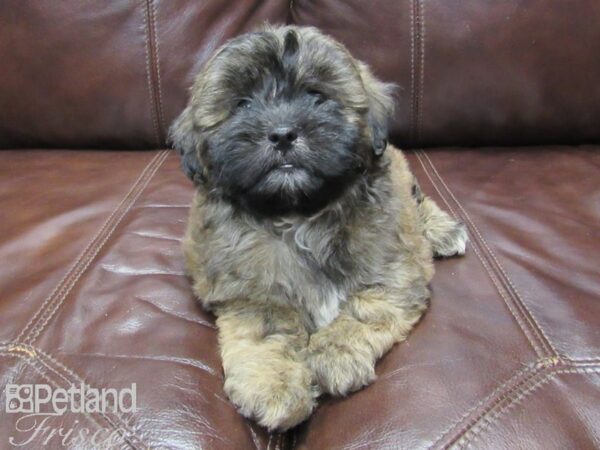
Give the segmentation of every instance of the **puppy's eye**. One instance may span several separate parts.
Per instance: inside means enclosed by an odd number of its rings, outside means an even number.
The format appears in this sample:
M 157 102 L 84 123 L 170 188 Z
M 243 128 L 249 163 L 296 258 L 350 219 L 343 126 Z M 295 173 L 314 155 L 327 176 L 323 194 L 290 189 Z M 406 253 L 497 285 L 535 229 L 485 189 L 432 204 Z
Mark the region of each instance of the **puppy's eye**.
M 327 97 L 320 91 L 314 89 L 310 89 L 309 91 L 308 89 L 308 94 L 312 97 L 313 97 L 315 105 L 319 105 L 323 103 L 327 100 Z
M 251 103 L 250 100 L 246 99 L 240 99 L 236 105 L 236 109 L 242 109 L 247 108 L 249 107 Z

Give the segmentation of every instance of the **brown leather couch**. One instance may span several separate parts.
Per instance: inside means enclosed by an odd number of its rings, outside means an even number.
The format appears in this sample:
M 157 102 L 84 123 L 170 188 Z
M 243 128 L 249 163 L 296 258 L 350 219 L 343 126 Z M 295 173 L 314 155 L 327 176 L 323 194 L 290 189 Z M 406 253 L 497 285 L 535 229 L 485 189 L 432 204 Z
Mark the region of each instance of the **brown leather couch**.
M 0 3 L 0 145 L 0 249 L 0 447 L 43 448 L 91 448 L 93 443 L 61 442 L 69 429 L 118 433 L 117 448 L 230 449 L 422 449 L 429 448 L 584 449 L 600 447 L 600 151 L 600 36 L 600 3 L 595 0 L 552 1 L 548 0 L 262 0 L 61 1 L 5 0 Z M 203 62 L 221 42 L 264 21 L 315 25 L 342 41 L 380 76 L 401 86 L 392 141 L 405 149 L 424 190 L 468 226 L 472 242 L 464 258 L 437 261 L 431 309 L 405 344 L 395 347 L 377 366 L 378 381 L 346 399 L 324 399 L 312 419 L 286 434 L 271 434 L 240 417 L 225 396 L 213 318 L 196 305 L 184 272 L 180 242 L 193 189 L 165 144 L 166 127 L 185 105 L 187 87 Z M 45 417 L 46 434 L 21 421 L 22 414 L 5 412 L 6 384 L 42 384 L 65 388 L 84 382 L 95 388 L 137 386 L 137 412 L 74 413 Z

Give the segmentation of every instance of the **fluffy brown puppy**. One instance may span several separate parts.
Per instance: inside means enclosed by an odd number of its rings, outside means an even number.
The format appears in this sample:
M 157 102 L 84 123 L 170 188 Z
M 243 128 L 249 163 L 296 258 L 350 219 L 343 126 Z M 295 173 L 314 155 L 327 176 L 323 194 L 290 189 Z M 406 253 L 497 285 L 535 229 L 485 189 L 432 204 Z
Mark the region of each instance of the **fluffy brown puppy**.
M 321 392 L 343 396 L 375 380 L 374 364 L 394 343 L 404 340 L 427 307 L 429 281 L 433 275 L 432 254 L 446 256 L 465 253 L 466 230 L 421 193 L 400 151 L 387 145 L 387 123 L 393 111 L 392 86 L 379 81 L 340 44 L 313 28 L 286 27 L 268 28 L 233 39 L 218 50 L 196 78 L 189 104 L 171 128 L 171 140 L 182 156 L 182 167 L 197 186 L 184 243 L 186 260 L 194 291 L 206 309 L 216 313 L 225 378 L 224 390 L 242 414 L 271 429 L 285 430 L 309 417 Z

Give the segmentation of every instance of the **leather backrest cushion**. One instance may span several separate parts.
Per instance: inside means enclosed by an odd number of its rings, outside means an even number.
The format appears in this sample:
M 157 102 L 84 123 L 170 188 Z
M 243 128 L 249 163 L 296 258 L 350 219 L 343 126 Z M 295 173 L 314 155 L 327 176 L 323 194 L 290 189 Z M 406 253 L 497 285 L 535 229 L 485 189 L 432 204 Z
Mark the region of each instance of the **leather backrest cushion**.
M 593 0 L 554 1 L 550 0 L 507 0 L 499 1 L 469 0 L 314 0 L 295 2 L 294 21 L 318 26 L 345 43 L 356 56 L 370 63 L 377 75 L 399 84 L 397 113 L 393 129 L 397 142 L 405 146 L 519 144 L 599 142 L 600 135 L 600 2 Z
M 317 26 L 346 44 L 355 56 L 370 64 L 378 77 L 398 84 L 398 109 L 392 127 L 393 141 L 402 146 L 568 143 L 600 143 L 600 2 L 593 0 L 554 1 L 548 0 L 506 0 L 498 3 L 479 0 L 239 0 L 228 2 L 217 0 L 122 1 L 109 2 L 6 0 L 0 3 L 0 147 L 163 148 L 167 126 L 184 106 L 193 77 L 211 52 L 228 38 L 251 29 L 264 21 Z
M 173 0 L 163 1 L 141 0 L 98 1 L 64 0 L 53 2 L 33 0 L 3 0 L 0 6 L 0 148 L 21 147 L 103 148 L 160 148 L 165 146 L 165 134 L 170 122 L 183 108 L 187 99 L 187 90 L 200 66 L 215 49 L 229 38 L 254 28 L 264 22 L 285 23 L 289 14 L 288 2 L 280 0 Z

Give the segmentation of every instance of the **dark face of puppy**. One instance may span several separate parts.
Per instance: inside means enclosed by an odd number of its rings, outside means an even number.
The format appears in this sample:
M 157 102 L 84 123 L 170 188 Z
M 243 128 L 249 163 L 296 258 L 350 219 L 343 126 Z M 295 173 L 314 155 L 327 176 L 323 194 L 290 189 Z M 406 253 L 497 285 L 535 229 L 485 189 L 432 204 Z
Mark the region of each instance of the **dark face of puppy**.
M 312 214 L 338 198 L 356 180 L 373 169 L 386 144 L 387 122 L 392 109 L 390 86 L 375 80 L 366 67 L 353 59 L 341 45 L 311 28 L 281 27 L 245 35 L 226 43 L 207 64 L 194 85 L 190 103 L 171 128 L 171 139 L 182 155 L 184 169 L 190 177 L 239 207 L 260 215 Z

